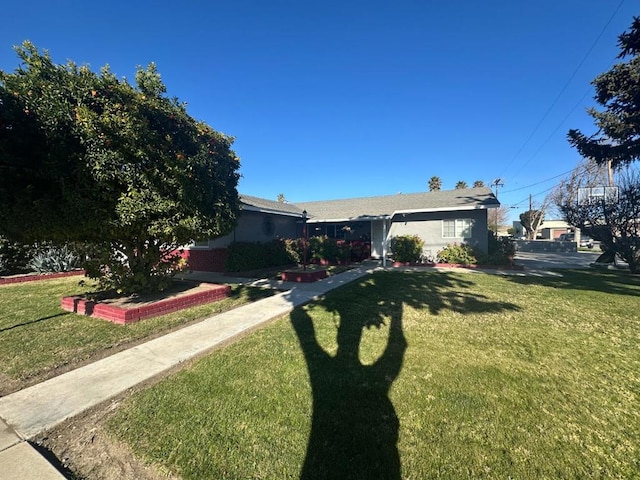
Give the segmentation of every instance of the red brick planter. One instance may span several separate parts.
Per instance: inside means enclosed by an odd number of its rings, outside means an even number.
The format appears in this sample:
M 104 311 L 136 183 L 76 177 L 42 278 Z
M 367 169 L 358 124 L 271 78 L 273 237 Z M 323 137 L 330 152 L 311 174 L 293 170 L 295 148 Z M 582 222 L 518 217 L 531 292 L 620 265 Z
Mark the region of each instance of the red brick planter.
M 74 270 L 74 271 L 54 273 L 36 274 L 16 275 L 14 276 L 0 277 L 0 285 L 9 284 L 30 282 L 33 281 L 54 279 L 58 278 L 62 278 L 72 276 L 84 275 L 84 270 Z
M 310 283 L 326 278 L 328 275 L 326 270 L 301 271 L 295 270 L 297 271 L 283 271 L 281 277 L 283 281 L 290 282 Z
M 119 324 L 129 324 L 147 318 L 163 315 L 194 306 L 221 300 L 228 297 L 231 289 L 228 285 L 213 285 L 201 284 L 198 292 L 180 295 L 170 298 L 153 302 L 141 303 L 137 305 L 133 302 L 122 304 L 116 304 L 112 301 L 91 301 L 78 296 L 62 297 L 61 306 L 64 310 L 110 321 Z

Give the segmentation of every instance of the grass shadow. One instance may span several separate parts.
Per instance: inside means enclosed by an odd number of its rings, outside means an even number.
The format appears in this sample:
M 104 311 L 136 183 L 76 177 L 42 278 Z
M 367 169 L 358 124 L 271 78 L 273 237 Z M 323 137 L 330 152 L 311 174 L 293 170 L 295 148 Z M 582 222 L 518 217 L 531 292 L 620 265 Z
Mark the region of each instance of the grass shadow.
M 462 313 L 492 312 L 518 310 L 518 306 L 505 302 L 495 302 L 472 290 L 475 284 L 468 279 L 446 273 L 419 273 L 379 272 L 356 284 L 349 285 L 329 294 L 313 306 L 295 309 L 290 318 L 306 361 L 311 386 L 313 407 L 310 433 L 305 459 L 300 476 L 302 480 L 319 479 L 401 479 L 401 461 L 397 447 L 400 422 L 388 394 L 401 371 L 408 345 L 404 335 L 403 316 L 406 308 L 427 309 L 434 315 L 447 308 Z M 319 344 L 312 317 L 316 308 L 331 312 L 337 317 L 336 328 L 337 349 L 335 355 L 331 355 Z M 364 328 L 380 328 L 388 323 L 388 336 L 383 352 L 375 362 L 365 365 L 360 360 L 359 354 Z
M 640 293 L 640 275 L 634 275 L 627 271 L 584 269 L 564 269 L 562 270 L 557 270 L 558 275 L 550 276 L 511 276 L 505 277 L 513 282 L 523 286 L 534 285 L 573 290 L 594 291 L 619 295 L 632 296 L 637 298 Z
M 24 322 L 7 327 L 3 328 L 0 328 L 0 333 L 12 330 L 21 327 L 28 326 L 34 324 L 51 319 L 69 314 L 68 312 L 60 313 L 48 316 L 33 320 Z

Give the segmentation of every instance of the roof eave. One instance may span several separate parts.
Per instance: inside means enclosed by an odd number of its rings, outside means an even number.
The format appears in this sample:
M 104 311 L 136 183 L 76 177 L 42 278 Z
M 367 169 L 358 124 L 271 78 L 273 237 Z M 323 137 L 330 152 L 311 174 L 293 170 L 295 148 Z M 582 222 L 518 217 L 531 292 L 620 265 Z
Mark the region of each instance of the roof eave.
M 493 208 L 497 208 L 501 205 L 497 204 L 490 204 L 488 205 L 472 205 L 468 206 L 446 207 L 423 208 L 415 209 L 411 209 L 397 210 L 393 212 L 392 216 L 398 214 L 423 213 L 429 213 L 447 211 L 462 211 L 479 210 L 483 210 Z
M 248 211 L 252 211 L 261 213 L 276 214 L 284 216 L 296 217 L 297 218 L 302 217 L 302 213 L 287 212 L 279 210 L 253 206 L 254 205 L 243 204 L 241 209 Z

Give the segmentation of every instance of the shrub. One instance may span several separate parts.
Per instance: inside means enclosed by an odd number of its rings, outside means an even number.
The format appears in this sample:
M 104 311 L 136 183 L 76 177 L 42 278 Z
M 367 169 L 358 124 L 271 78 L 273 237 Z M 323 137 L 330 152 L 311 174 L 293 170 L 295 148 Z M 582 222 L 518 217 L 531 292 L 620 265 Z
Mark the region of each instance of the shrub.
M 53 273 L 70 271 L 78 267 L 80 259 L 77 254 L 66 245 L 61 247 L 51 245 L 38 250 L 33 256 L 26 266 L 31 269 L 39 273 Z
M 406 235 L 402 236 L 397 236 L 393 238 L 391 247 L 394 260 L 397 262 L 408 263 L 415 263 L 419 261 L 422 255 L 422 251 L 424 246 L 424 242 L 418 235 Z
M 367 259 L 371 256 L 371 246 L 369 242 L 355 240 L 350 242 L 350 257 L 351 261 L 361 262 Z
M 350 248 L 348 243 L 343 240 L 339 240 L 325 236 L 315 236 L 308 239 L 308 250 L 307 254 L 313 263 L 320 263 L 324 261 L 329 263 L 336 264 L 346 263 L 350 256 Z
M 130 260 L 123 252 L 113 249 L 107 244 L 94 244 L 81 249 L 84 260 L 82 264 L 87 276 L 98 281 L 98 289 L 125 295 L 159 292 L 169 288 L 173 283 L 172 278 L 174 274 L 184 268 L 186 264 L 182 258 L 180 250 L 148 252 L 142 260 L 139 256 Z M 147 263 L 143 271 L 138 265 L 141 261 Z
M 33 254 L 32 247 L 8 240 L 0 236 L 0 274 L 6 275 L 8 274 L 23 273 L 29 270 L 28 264 Z
M 489 265 L 510 265 L 515 254 L 515 242 L 511 239 L 507 237 L 498 237 L 491 229 L 488 233 L 488 254 L 481 257 L 478 263 Z
M 438 261 L 440 263 L 455 264 L 471 265 L 477 263 L 477 256 L 473 247 L 466 244 L 447 244 L 444 248 L 437 253 Z
M 267 243 L 237 242 L 232 243 L 228 248 L 228 255 L 225 264 L 225 270 L 229 272 L 238 272 L 256 270 L 298 263 L 300 258 L 297 252 L 296 241 L 277 239 Z

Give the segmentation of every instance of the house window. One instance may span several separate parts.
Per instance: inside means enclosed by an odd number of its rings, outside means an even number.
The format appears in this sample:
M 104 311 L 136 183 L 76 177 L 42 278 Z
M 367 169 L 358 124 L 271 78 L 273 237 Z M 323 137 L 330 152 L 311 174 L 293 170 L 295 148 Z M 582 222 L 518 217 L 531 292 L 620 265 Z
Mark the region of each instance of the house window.
M 443 220 L 443 238 L 472 238 L 472 223 L 473 223 L 471 219 L 452 219 L 448 220 Z

